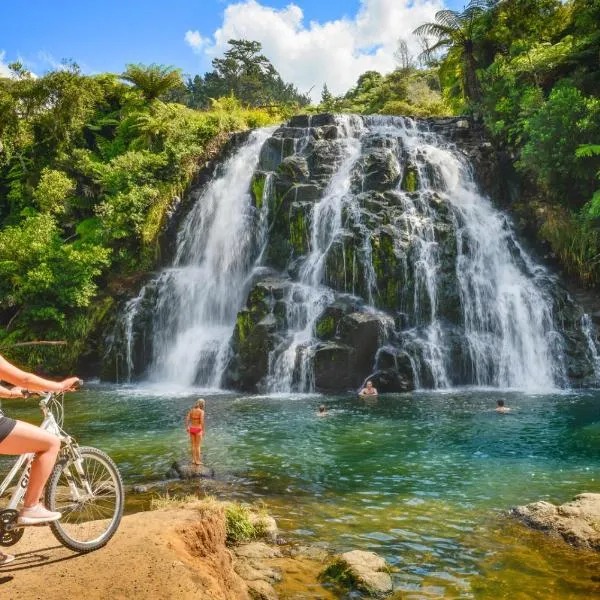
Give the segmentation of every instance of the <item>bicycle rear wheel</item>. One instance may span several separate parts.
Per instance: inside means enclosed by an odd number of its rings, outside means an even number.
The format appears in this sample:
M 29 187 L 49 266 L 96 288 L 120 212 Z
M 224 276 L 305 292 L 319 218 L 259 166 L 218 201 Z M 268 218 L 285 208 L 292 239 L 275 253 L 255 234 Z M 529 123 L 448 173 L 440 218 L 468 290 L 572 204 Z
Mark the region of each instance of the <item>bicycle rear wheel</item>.
M 46 486 L 45 499 L 46 505 L 50 510 L 62 512 L 62 518 L 50 524 L 53 534 L 63 545 L 77 552 L 89 552 L 103 547 L 111 538 L 118 528 L 124 508 L 124 492 L 120 474 L 115 464 L 107 454 L 95 448 L 83 447 L 78 450 L 81 457 L 82 475 L 78 470 L 73 460 L 67 459 L 57 463 Z

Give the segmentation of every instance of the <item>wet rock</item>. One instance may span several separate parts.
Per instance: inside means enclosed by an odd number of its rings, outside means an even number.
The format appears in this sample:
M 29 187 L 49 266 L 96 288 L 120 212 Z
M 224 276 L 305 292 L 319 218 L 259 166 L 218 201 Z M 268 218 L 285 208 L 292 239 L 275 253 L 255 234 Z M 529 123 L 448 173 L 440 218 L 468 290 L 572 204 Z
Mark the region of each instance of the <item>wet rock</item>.
M 185 479 L 208 478 L 214 478 L 215 474 L 214 469 L 208 467 L 203 465 L 194 465 L 190 463 L 179 461 L 174 461 L 165 475 L 167 479 Z
M 367 377 L 363 383 L 363 388 L 368 380 L 372 381 L 375 388 L 381 393 L 396 393 L 413 391 L 415 387 L 412 369 L 409 371 L 401 372 L 395 369 L 385 369 L 376 371 Z
M 362 164 L 363 174 L 361 179 L 362 189 L 382 191 L 392 188 L 396 185 L 400 177 L 400 171 L 398 161 L 391 149 L 383 148 L 377 148 L 370 151 L 362 160 Z
M 373 368 L 377 350 L 386 338 L 386 329 L 393 327 L 393 321 L 387 315 L 359 312 L 354 312 L 342 318 L 339 325 L 339 337 L 341 341 L 354 349 L 355 367 L 360 374 L 367 375 Z
M 269 515 L 259 514 L 251 512 L 249 518 L 251 524 L 260 530 L 262 534 L 261 537 L 263 537 L 270 543 L 277 544 L 278 534 L 278 527 L 275 519 Z
M 233 551 L 236 556 L 247 559 L 268 559 L 281 557 L 283 555 L 280 549 L 269 545 L 263 542 L 250 542 L 252 543 L 242 544 L 234 547 Z
M 231 357 L 224 374 L 223 384 L 229 387 L 246 391 L 257 391 L 260 382 L 268 374 L 269 354 L 280 341 L 280 333 L 285 326 L 285 307 L 284 300 L 287 296 L 290 286 L 289 280 L 267 274 L 255 282 L 248 295 L 245 308 L 238 312 L 236 323 L 231 342 Z
M 360 592 L 370 597 L 383 597 L 390 594 L 393 590 L 392 582 L 387 563 L 375 553 L 356 550 L 337 556 L 334 560 L 321 574 L 321 580 L 326 581 L 332 581 L 350 590 Z
M 247 581 L 248 591 L 252 600 L 278 600 L 279 597 L 273 586 L 267 582 L 262 580 Z
M 315 545 L 307 546 L 301 545 L 292 547 L 289 552 L 290 556 L 304 558 L 318 562 L 324 563 L 330 557 L 330 553 L 325 549 Z
M 319 199 L 322 193 L 322 189 L 318 186 L 314 184 L 298 184 L 293 187 L 290 193 L 291 193 L 295 202 L 301 202 L 308 203 L 312 204 Z
M 234 569 L 238 575 L 247 582 L 259 580 L 265 581 L 269 583 L 275 583 L 280 582 L 282 578 L 281 573 L 279 570 L 272 568 L 257 560 L 239 559 L 234 564 Z
M 401 184 L 401 189 L 408 192 L 414 192 L 418 190 L 419 184 L 418 170 L 414 164 L 410 163 L 405 166 Z
M 278 166 L 278 174 L 286 181 L 296 183 L 303 183 L 307 181 L 310 175 L 308 165 L 305 158 L 299 155 L 293 155 L 284 159 Z
M 372 380 L 375 387 L 381 392 L 403 392 L 412 391 L 415 387 L 413 368 L 410 358 L 406 353 L 392 346 L 385 346 L 377 354 L 376 366 L 377 370 L 367 378 Z
M 354 352 L 353 348 L 343 344 L 332 342 L 319 344 L 314 355 L 314 374 L 315 386 L 317 390 L 322 391 L 336 392 L 348 390 L 356 387 L 356 375 L 354 367 Z
M 573 546 L 600 551 L 600 493 L 583 493 L 575 497 L 573 501 L 558 506 L 544 501 L 535 502 L 524 506 L 519 506 L 511 510 L 511 515 L 519 519 L 528 526 L 562 539 Z

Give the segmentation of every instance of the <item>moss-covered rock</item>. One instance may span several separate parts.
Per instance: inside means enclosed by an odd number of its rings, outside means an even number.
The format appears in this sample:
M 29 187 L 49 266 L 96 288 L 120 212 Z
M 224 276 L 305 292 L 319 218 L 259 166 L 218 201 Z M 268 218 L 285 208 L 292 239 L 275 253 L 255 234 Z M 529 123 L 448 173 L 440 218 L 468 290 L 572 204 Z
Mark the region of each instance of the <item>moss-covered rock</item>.
M 262 208 L 263 202 L 264 191 L 267 175 L 266 173 L 258 171 L 254 174 L 251 183 L 251 189 L 253 205 L 259 210 Z
M 405 167 L 402 179 L 401 185 L 401 189 L 408 192 L 414 192 L 418 190 L 419 184 L 419 180 L 418 171 L 415 165 L 408 163 Z
M 231 342 L 232 356 L 224 374 L 224 385 L 247 391 L 257 391 L 259 384 L 268 373 L 269 355 L 280 340 L 279 333 L 285 329 L 285 321 L 275 311 L 276 307 L 285 308 L 284 298 L 290 285 L 287 280 L 268 276 L 256 282 L 249 292 L 245 307 L 238 312 Z
M 294 202 L 290 205 L 289 220 L 289 240 L 295 256 L 301 256 L 307 254 L 310 248 L 310 220 L 312 207 L 312 203 L 304 202 Z
M 333 583 L 346 592 L 359 592 L 371 598 L 382 598 L 392 593 L 393 587 L 389 567 L 384 559 L 372 552 L 354 550 L 335 557 L 332 563 L 325 568 L 320 575 L 320 581 Z

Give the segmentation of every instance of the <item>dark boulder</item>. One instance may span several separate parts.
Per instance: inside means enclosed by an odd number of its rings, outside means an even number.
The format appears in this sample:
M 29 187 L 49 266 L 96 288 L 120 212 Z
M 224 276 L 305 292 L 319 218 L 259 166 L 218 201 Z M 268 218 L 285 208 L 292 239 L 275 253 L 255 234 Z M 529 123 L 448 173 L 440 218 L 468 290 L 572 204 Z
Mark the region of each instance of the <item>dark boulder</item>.
M 355 366 L 358 376 L 371 372 L 373 368 L 377 351 L 387 338 L 388 329 L 393 328 L 393 321 L 385 315 L 373 313 L 355 312 L 341 318 L 338 329 L 338 334 L 341 341 L 354 349 Z
M 370 380 L 379 393 L 396 393 L 413 391 L 415 388 L 412 370 L 408 373 L 402 373 L 394 369 L 378 370 L 368 376 L 363 383 L 363 387 Z
M 327 342 L 318 345 L 314 355 L 314 377 L 315 387 L 318 391 L 329 392 L 338 392 L 355 388 L 357 384 L 354 364 L 355 366 L 354 349 L 344 344 L 333 342 Z
M 358 182 L 360 186 L 359 190 L 369 190 L 384 191 L 396 186 L 400 177 L 400 169 L 397 157 L 391 149 L 385 148 L 376 148 L 372 150 L 361 159 L 362 167 L 362 174 Z

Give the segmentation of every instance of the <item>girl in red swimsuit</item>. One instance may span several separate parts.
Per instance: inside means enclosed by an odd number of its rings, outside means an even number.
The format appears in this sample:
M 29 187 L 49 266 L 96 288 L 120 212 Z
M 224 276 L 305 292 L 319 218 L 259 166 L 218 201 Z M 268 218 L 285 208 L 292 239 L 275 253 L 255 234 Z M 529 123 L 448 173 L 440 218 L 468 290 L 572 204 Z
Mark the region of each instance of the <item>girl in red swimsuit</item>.
M 199 399 L 188 413 L 185 418 L 186 429 L 190 436 L 192 453 L 193 465 L 201 465 L 201 446 L 203 437 L 204 425 L 204 417 L 205 399 Z

